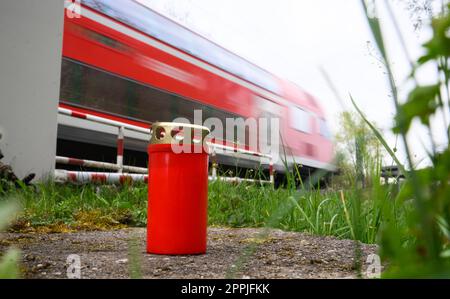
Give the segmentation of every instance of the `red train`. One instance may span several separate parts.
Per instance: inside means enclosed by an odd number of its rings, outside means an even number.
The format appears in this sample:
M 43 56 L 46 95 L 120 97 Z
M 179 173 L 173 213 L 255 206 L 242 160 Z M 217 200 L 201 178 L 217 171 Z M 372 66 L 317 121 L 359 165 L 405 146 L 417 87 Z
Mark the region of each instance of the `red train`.
M 66 13 L 65 20 L 61 83 L 60 106 L 145 127 L 155 121 L 171 121 L 177 117 L 193 118 L 193 109 L 202 109 L 204 119 L 209 117 L 226 118 L 273 117 L 280 118 L 280 131 L 289 164 L 298 163 L 310 169 L 333 169 L 333 147 L 324 114 L 317 100 L 294 84 L 280 78 L 148 8 L 137 1 L 129 0 L 81 0 L 81 17 L 70 17 Z M 114 147 L 116 132 L 104 126 L 86 121 L 62 117 L 59 119 L 58 142 L 71 141 Z M 135 153 L 145 153 L 147 140 L 138 134 L 130 134 L 125 147 Z M 243 157 L 237 162 L 226 155 L 218 156 L 220 162 L 226 165 L 248 167 L 256 162 L 252 157 Z M 274 167 L 279 171 L 285 170 L 280 160 Z

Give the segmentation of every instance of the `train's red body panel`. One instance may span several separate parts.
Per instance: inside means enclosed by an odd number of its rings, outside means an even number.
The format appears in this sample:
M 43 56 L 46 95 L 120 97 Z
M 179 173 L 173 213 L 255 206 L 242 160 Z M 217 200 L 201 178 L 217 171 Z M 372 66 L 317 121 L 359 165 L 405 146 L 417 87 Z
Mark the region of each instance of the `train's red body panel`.
M 267 113 L 280 118 L 280 128 L 283 139 L 293 157 L 311 162 L 313 167 L 322 168 L 314 165 L 331 165 L 332 155 L 332 143 L 326 129 L 324 114 L 316 100 L 293 84 L 273 76 L 274 83 L 278 88 L 278 93 L 266 89 L 164 42 L 90 7 L 83 5 L 81 18 L 65 18 L 63 58 L 73 65 L 69 79 L 78 81 L 88 95 L 88 90 L 96 90 L 98 86 L 91 86 L 82 75 L 78 75 L 76 70 L 84 66 L 134 82 L 140 86 L 150 86 L 156 89 L 188 99 L 201 107 L 210 107 L 209 110 L 244 118 L 252 117 L 257 118 Z M 160 119 L 144 119 L 138 111 L 159 110 L 158 106 L 152 105 L 151 100 L 143 101 L 144 94 L 134 94 L 136 100 L 131 102 L 133 115 L 126 115 L 127 108 L 120 108 L 122 112 L 107 111 L 108 104 L 104 104 L 101 109 L 96 106 L 100 102 L 107 102 L 108 95 L 97 101 L 92 100 L 92 107 L 84 100 L 77 106 L 77 100 L 68 100 L 61 95 L 61 106 L 67 105 L 83 111 L 143 126 Z M 124 87 L 117 92 L 111 91 L 114 96 L 124 98 L 131 92 Z M 297 121 L 298 116 L 307 118 L 306 124 Z M 302 125 L 308 127 L 307 132 L 298 129 Z M 71 84 L 62 82 L 63 90 L 65 85 Z

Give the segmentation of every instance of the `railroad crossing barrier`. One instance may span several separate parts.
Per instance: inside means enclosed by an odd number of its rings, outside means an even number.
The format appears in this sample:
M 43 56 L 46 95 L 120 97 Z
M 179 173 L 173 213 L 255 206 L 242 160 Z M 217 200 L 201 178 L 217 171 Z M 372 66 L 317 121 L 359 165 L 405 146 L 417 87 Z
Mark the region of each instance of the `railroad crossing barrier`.
M 112 126 L 117 127 L 118 131 L 117 142 L 117 151 L 116 166 L 115 170 L 120 173 L 127 169 L 131 172 L 135 172 L 131 170 L 131 166 L 123 166 L 124 140 L 124 133 L 125 129 L 133 131 L 150 135 L 152 130 L 149 128 L 145 128 L 133 125 L 118 121 L 112 120 L 94 115 L 80 112 L 70 109 L 59 107 L 58 109 L 58 113 L 61 114 L 76 118 L 84 119 L 98 123 Z M 98 167 L 101 168 L 112 170 L 108 165 L 107 167 Z M 102 166 L 106 166 L 106 164 L 97 164 Z M 139 173 L 141 171 L 136 171 Z
M 259 184 L 263 185 L 266 184 L 272 184 L 272 182 L 271 181 L 261 180 L 252 179 L 236 177 L 227 177 L 223 176 L 214 178 L 211 176 L 209 178 L 210 181 L 216 181 L 216 180 L 233 183 L 243 183 L 243 182 Z
M 65 108 L 59 107 L 58 110 L 59 114 L 61 114 L 77 118 L 84 119 L 103 124 L 108 125 L 114 126 L 118 128 L 122 127 L 126 129 L 150 135 L 152 130 L 141 127 L 133 125 L 118 121 L 112 120 L 94 115 L 90 114 L 83 113 L 73 110 Z
M 111 170 L 119 172 L 120 171 L 120 167 L 118 164 L 103 162 L 73 158 L 58 156 L 56 158 L 56 163 L 61 164 L 68 165 L 85 167 L 103 169 L 107 170 Z M 122 165 L 122 170 L 125 172 L 134 173 L 147 174 L 149 169 L 138 167 L 132 166 Z
M 124 126 L 120 126 L 119 128 L 117 142 L 117 158 L 116 160 L 119 174 L 120 173 L 122 173 L 124 169 L 123 163 L 124 145 Z
M 67 182 L 83 184 L 87 183 L 110 184 L 121 184 L 137 182 L 148 182 L 148 175 L 140 174 L 123 174 L 119 173 L 97 172 L 76 171 L 72 171 L 60 170 L 56 169 L 54 175 L 54 180 L 57 182 Z
M 100 172 L 72 171 L 57 169 L 54 173 L 54 181 L 63 183 L 66 182 L 82 184 L 91 183 L 117 184 L 130 183 L 143 182 L 148 183 L 148 175 L 142 174 L 125 173 L 121 174 L 120 173 Z M 209 176 L 208 179 L 210 181 L 220 181 L 234 183 L 243 183 L 243 182 L 259 184 L 263 185 L 268 184 L 273 184 L 269 181 L 244 178 L 236 177 L 232 177 L 218 176 L 214 178 L 213 176 Z
M 66 108 L 58 107 L 58 113 L 63 115 L 86 120 L 115 127 L 118 129 L 117 140 L 117 154 L 116 163 L 111 163 L 58 156 L 56 158 L 56 163 L 60 164 L 96 168 L 118 172 L 116 174 L 105 172 L 94 172 L 55 170 L 55 180 L 82 183 L 96 182 L 113 183 L 118 183 L 126 181 L 120 174 L 123 173 L 130 173 L 125 176 L 132 179 L 133 182 L 142 181 L 146 181 L 146 176 L 140 175 L 132 175 L 131 173 L 142 174 L 148 174 L 148 169 L 146 168 L 124 165 L 123 164 L 125 130 L 146 134 L 150 137 L 152 133 L 151 129 L 133 125 L 127 123 L 109 119 L 94 115 L 81 112 Z M 274 184 L 274 178 L 273 160 L 271 155 L 261 153 L 241 148 L 236 145 L 232 146 L 208 142 L 212 163 L 212 175 L 208 177 L 210 181 L 218 180 L 237 183 L 246 182 L 264 184 Z M 232 152 L 255 157 L 269 161 L 269 171 L 270 181 L 234 177 L 222 177 L 217 175 L 217 170 L 218 166 L 217 159 L 217 150 L 228 152 Z M 108 178 L 103 180 L 104 174 Z

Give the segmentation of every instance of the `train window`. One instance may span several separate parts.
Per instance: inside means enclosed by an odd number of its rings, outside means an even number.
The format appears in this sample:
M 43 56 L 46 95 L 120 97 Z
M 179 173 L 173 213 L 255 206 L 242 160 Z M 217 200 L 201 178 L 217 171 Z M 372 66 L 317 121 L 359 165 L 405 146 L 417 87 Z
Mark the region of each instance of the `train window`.
M 82 3 L 124 23 L 163 41 L 175 47 L 183 50 L 220 68 L 243 78 L 259 86 L 269 90 L 276 94 L 280 93 L 278 86 L 272 75 L 260 68 L 252 64 L 240 57 L 230 52 L 168 19 L 158 14 L 139 3 L 141 1 L 121 0 L 82 0 Z
M 61 102 L 128 118 L 146 122 L 163 121 L 172 121 L 177 117 L 184 117 L 193 122 L 193 112 L 195 109 L 203 111 L 203 118 L 217 117 L 225 123 L 226 118 L 234 118 L 239 116 L 201 103 L 196 101 L 184 98 L 176 94 L 169 93 L 107 72 L 64 58 L 62 61 L 60 98 Z
M 327 124 L 325 120 L 323 119 L 319 119 L 319 123 L 320 135 L 321 135 L 326 138 L 330 138 L 331 136 L 331 132 L 330 132 Z
M 311 133 L 310 120 L 310 115 L 304 110 L 294 106 L 291 109 L 291 127 L 298 131 L 299 131 L 307 133 Z

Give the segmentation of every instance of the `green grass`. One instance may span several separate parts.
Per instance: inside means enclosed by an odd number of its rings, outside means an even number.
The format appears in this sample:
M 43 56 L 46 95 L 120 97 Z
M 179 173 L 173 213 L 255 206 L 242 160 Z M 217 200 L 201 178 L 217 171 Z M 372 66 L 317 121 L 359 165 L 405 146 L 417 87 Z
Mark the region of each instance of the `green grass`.
M 375 196 L 376 200 L 371 200 L 372 192 L 310 190 L 274 189 L 270 186 L 263 187 L 247 184 L 235 185 L 217 181 L 209 184 L 209 225 L 214 226 L 243 227 L 263 227 L 267 226 L 292 231 L 308 232 L 318 235 L 329 235 L 341 238 L 356 239 L 366 243 L 375 243 L 382 220 L 382 209 L 387 206 L 396 207 L 390 198 L 391 190 L 380 186 L 377 191 L 384 196 Z M 13 228 L 19 230 L 51 228 L 55 230 L 78 229 L 98 229 L 128 226 L 145 226 L 147 210 L 147 189 L 145 185 L 126 186 L 120 187 L 87 185 L 81 186 L 49 184 L 39 184 L 37 193 L 27 189 L 10 192 L 7 197 L 12 197 L 21 202 L 23 209 Z M 394 218 L 398 225 L 402 225 L 401 216 L 405 212 L 404 208 L 397 210 L 398 215 Z M 278 213 L 281 206 L 285 208 L 284 213 Z
M 210 183 L 209 200 L 209 225 L 221 225 L 235 227 L 262 227 L 267 226 L 285 230 L 307 232 L 318 235 L 331 235 L 339 238 L 356 239 L 366 243 L 375 243 L 383 218 L 382 208 L 397 209 L 395 218 L 383 220 L 388 221 L 395 221 L 398 227 L 404 225 L 403 216 L 408 210 L 407 205 L 399 208 L 392 201 L 390 197 L 391 192 L 390 188 L 380 188 L 376 191 L 385 195 L 371 198 L 373 194 L 356 191 L 333 191 L 313 190 L 309 191 L 282 189 L 274 190 L 270 187 L 258 187 L 244 184 L 232 186 L 219 182 Z M 280 206 L 284 206 L 284 212 L 276 219 L 271 219 Z
M 13 198 L 21 203 L 22 211 L 12 229 L 24 230 L 42 227 L 51 227 L 56 230 L 61 229 L 97 229 L 126 226 L 124 225 L 142 226 L 146 224 L 147 190 L 145 186 L 126 187 L 104 186 L 87 185 L 81 186 L 46 183 L 37 185 L 37 191 L 26 187 L 20 190 L 11 191 L 5 194 L 3 198 Z

